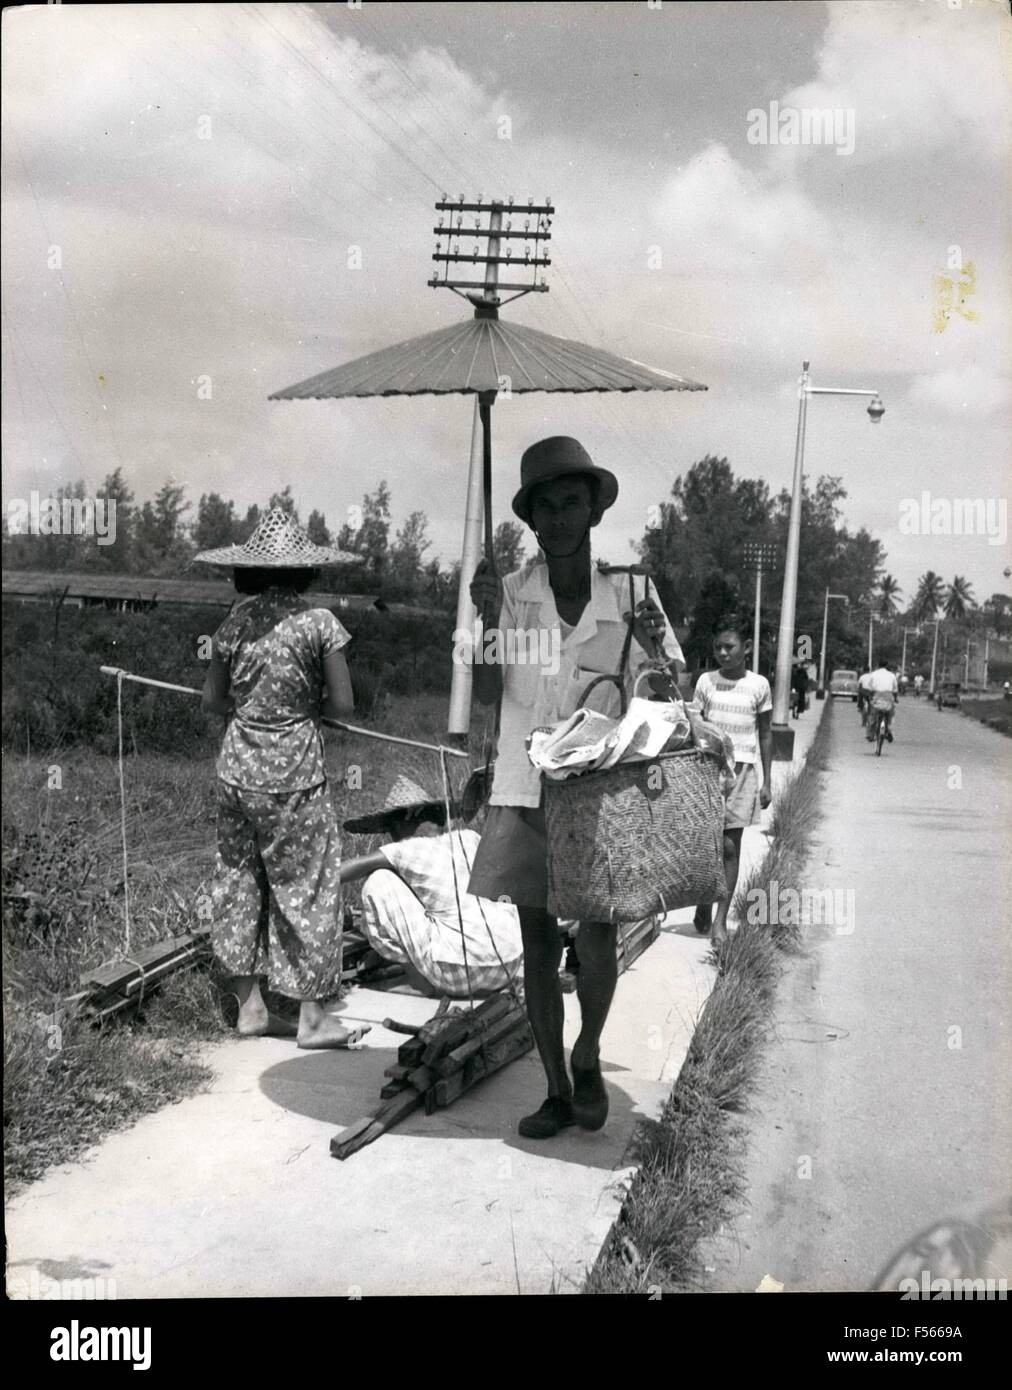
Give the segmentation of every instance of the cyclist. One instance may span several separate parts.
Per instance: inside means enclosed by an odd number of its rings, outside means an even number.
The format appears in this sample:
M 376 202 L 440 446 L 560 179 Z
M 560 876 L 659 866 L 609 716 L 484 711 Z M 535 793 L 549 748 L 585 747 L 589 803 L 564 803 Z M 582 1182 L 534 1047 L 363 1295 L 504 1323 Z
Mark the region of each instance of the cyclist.
M 893 743 L 892 723 L 899 694 L 899 684 L 891 664 L 884 661 L 878 668 L 870 673 L 866 679 L 867 696 L 870 704 L 870 716 L 867 726 L 867 741 L 873 742 L 876 736 L 877 718 L 880 711 L 886 713 L 886 738 L 888 742 Z
M 866 722 L 868 701 L 870 697 L 867 686 L 870 674 L 867 669 L 863 669 L 858 678 L 857 710 L 863 728 Z

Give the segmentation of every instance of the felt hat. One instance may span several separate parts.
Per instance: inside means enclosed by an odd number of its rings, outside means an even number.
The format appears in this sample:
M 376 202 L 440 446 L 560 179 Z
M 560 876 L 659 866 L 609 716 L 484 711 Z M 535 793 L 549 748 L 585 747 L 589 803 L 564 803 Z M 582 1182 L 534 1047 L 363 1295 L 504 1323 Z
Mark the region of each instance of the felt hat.
M 372 833 L 384 830 L 387 817 L 403 812 L 429 810 L 446 811 L 443 800 L 428 793 L 418 784 L 403 774 L 398 774 L 381 807 L 365 815 L 344 821 L 343 828 L 352 833 Z M 456 805 L 451 801 L 451 813 L 456 814 Z
M 319 546 L 312 542 L 304 528 L 281 508 L 275 507 L 269 511 L 244 544 L 228 546 L 200 552 L 194 557 L 195 561 L 234 567 L 289 568 L 311 569 L 321 566 L 360 561 L 362 557 L 336 548 Z
M 553 436 L 537 442 L 525 451 L 521 459 L 521 487 L 512 500 L 513 512 L 526 523 L 530 524 L 529 504 L 531 491 L 539 484 L 569 474 L 582 474 L 594 477 L 599 481 L 599 504 L 603 510 L 614 504 L 618 493 L 618 482 L 614 474 L 596 466 L 583 446 L 574 438 L 563 436 Z

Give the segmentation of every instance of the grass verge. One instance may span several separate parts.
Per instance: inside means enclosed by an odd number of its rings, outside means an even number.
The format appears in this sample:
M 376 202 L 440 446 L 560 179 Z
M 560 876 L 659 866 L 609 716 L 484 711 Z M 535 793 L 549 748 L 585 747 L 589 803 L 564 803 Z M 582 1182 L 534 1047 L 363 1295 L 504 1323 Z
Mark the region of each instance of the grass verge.
M 228 1036 L 237 1006 L 212 968 L 174 974 L 145 1002 L 142 1016 L 95 1028 L 65 1004 L 88 969 L 118 958 L 124 947 L 123 893 L 117 760 L 77 746 L 29 758 L 7 753 L 3 791 L 4 1140 L 5 1176 L 10 1191 L 41 1176 L 50 1165 L 71 1160 L 106 1134 L 209 1083 L 213 1074 L 201 1059 L 201 1044 Z M 132 945 L 138 947 L 193 930 L 199 925 L 198 905 L 210 885 L 215 856 L 215 771 L 210 753 L 177 758 L 134 750 L 125 760 Z M 339 821 L 380 805 L 398 772 L 406 772 L 436 794 L 442 789 L 437 756 L 356 736 L 327 732 L 326 755 L 332 802 Z M 439 742 L 445 716 L 444 696 L 398 697 L 381 716 L 355 718 L 353 722 L 429 742 Z M 344 856 L 369 852 L 381 838 L 342 835 Z M 454 795 L 468 773 L 463 760 L 451 759 L 450 772 Z M 471 763 L 478 760 L 480 736 L 472 738 Z M 359 885 L 345 896 L 355 903 Z
M 971 700 L 963 699 L 961 709 L 964 714 L 1007 736 L 1012 736 L 1012 703 L 1005 700 Z
M 583 1293 L 698 1292 L 705 1284 L 698 1252 L 700 1243 L 734 1215 L 744 1193 L 745 1111 L 765 1043 L 784 954 L 797 948 L 797 927 L 749 925 L 740 909 L 750 891 L 799 885 L 817 815 L 821 774 L 827 765 L 831 714 L 828 708 L 801 768 L 779 795 L 773 812 L 771 846 L 761 863 L 738 887 L 735 900 L 741 925 L 731 940 L 674 1089 L 657 1121 L 643 1121 L 635 1134 L 630 1158 L 638 1167 L 620 1215 L 584 1285 Z

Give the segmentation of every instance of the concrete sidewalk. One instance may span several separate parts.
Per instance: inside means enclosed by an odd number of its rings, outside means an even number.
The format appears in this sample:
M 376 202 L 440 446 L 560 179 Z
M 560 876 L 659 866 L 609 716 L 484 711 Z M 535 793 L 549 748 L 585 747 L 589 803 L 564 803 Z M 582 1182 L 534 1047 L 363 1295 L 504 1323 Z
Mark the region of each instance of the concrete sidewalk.
M 659 938 L 622 978 L 601 1046 L 611 1105 L 610 1121 L 600 1133 L 570 1130 L 546 1145 L 517 1137 L 516 1119 L 537 1105 L 545 1089 L 537 1054 L 529 1054 L 432 1117 L 417 1114 L 343 1163 L 328 1154 L 331 1135 L 376 1108 L 384 1074 L 402 1038 L 378 1026 L 384 1016 L 415 1023 L 431 1016 L 436 1002 L 405 994 L 355 989 L 339 1012 L 375 1022 L 360 1052 L 305 1053 L 281 1039 L 230 1040 L 205 1049 L 216 1078 L 208 1091 L 152 1114 L 26 1189 L 7 1208 L 8 1290 L 12 1297 L 30 1297 L 49 1280 L 102 1278 L 119 1298 L 306 1295 L 458 1294 L 576 1292 L 617 1215 L 632 1170 L 623 1163 L 637 1120 L 656 1115 L 674 1084 L 714 978 L 707 940 L 695 934 L 689 908 L 668 916 Z M 816 704 L 797 726 L 795 767 L 809 745 L 823 707 Z M 763 854 L 767 841 L 759 828 L 745 833 L 744 869 Z M 578 1001 L 566 995 L 566 1045 L 578 1032 Z M 791 767 L 777 764 L 774 784 L 781 785 Z

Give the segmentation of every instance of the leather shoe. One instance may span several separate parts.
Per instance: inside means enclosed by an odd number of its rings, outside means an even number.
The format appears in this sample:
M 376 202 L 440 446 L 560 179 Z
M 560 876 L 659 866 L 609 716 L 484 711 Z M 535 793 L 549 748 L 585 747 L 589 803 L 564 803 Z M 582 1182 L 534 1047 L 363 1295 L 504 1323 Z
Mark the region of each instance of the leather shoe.
M 537 1111 L 521 1119 L 518 1126 L 518 1133 L 525 1138 L 543 1139 L 553 1137 L 562 1129 L 575 1124 L 572 1106 L 569 1101 L 557 1096 L 549 1096 Z
M 603 1080 L 598 1059 L 591 1068 L 583 1069 L 573 1065 L 574 1090 L 572 1106 L 572 1112 L 576 1122 L 581 1127 L 588 1130 L 598 1130 L 603 1126 L 607 1118 L 609 1105 L 607 1093 Z

